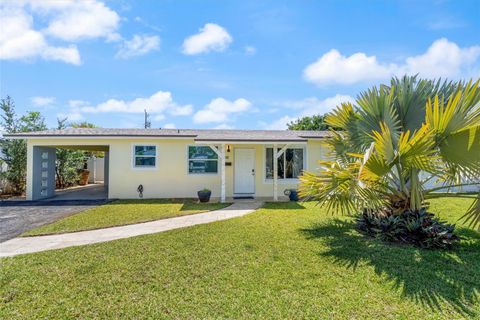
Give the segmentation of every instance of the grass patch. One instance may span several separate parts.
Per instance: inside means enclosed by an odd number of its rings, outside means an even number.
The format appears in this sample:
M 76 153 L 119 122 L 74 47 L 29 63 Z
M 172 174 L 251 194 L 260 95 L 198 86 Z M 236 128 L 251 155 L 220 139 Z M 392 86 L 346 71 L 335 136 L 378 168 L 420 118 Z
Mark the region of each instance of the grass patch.
M 144 200 L 119 200 L 72 215 L 47 225 L 25 232 L 20 236 L 28 236 L 54 234 L 96 229 L 144 222 L 204 212 L 223 208 L 231 204 L 217 203 L 199 203 L 193 200 L 146 199 Z
M 389 245 L 361 235 L 356 231 L 352 218 L 328 215 L 312 204 L 278 203 L 268 205 L 255 213 L 239 218 L 160 233 L 87 246 L 74 247 L 2 259 L 0 273 L 0 318 L 8 319 L 31 318 L 156 318 L 197 319 L 212 318 L 243 319 L 302 318 L 372 319 L 381 318 L 408 319 L 451 319 L 480 317 L 480 233 L 462 226 L 457 230 L 464 239 L 458 247 L 450 251 L 423 250 L 409 246 Z M 443 218 L 455 223 L 472 200 L 468 199 L 437 199 L 432 201 L 432 212 L 439 212 Z

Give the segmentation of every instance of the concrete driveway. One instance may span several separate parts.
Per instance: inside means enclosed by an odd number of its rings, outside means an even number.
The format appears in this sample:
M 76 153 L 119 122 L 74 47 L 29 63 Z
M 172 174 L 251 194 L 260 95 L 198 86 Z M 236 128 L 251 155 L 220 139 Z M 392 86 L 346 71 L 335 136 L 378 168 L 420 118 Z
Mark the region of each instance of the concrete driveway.
M 26 231 L 55 221 L 66 216 L 106 203 L 108 201 L 104 199 L 98 199 L 96 200 L 52 200 L 30 201 L 6 201 L 0 202 L 0 243 L 13 238 Z
M 80 186 L 63 190 L 55 190 L 55 197 L 49 198 L 52 200 L 91 200 L 108 199 L 108 194 L 107 189 L 103 183 L 101 184 L 89 184 L 85 186 Z

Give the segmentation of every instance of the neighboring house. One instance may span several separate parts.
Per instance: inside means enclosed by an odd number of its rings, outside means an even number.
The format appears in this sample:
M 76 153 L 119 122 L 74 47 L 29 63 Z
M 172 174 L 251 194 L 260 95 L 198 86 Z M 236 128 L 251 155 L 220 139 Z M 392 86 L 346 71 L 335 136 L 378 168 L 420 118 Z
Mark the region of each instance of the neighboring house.
M 104 182 L 108 187 L 108 198 L 139 198 L 139 189 L 143 189 L 143 198 L 194 198 L 199 190 L 206 188 L 212 190 L 212 197 L 224 201 L 228 198 L 237 197 L 250 197 L 272 199 L 283 197 L 284 190 L 297 187 L 299 175 L 305 170 L 314 170 L 318 168 L 318 160 L 324 158 L 326 149 L 321 141 L 330 134 L 322 131 L 277 131 L 255 130 L 202 130 L 72 128 L 61 130 L 51 130 L 11 135 L 6 137 L 27 139 L 28 149 L 27 178 L 27 199 L 38 199 L 54 196 L 54 186 L 55 148 L 70 148 L 105 152 Z

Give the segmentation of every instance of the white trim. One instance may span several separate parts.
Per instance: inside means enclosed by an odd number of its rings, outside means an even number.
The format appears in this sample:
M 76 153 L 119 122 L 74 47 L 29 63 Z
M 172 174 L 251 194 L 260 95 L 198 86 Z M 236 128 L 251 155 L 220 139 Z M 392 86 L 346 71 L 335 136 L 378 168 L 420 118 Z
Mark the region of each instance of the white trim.
M 256 148 L 246 147 L 238 147 L 232 146 L 233 160 L 232 172 L 233 174 L 233 182 L 232 180 L 233 197 L 240 196 L 238 197 L 245 196 L 249 196 L 256 197 L 256 185 L 257 181 L 256 177 L 257 173 L 256 162 L 256 155 L 257 153 Z M 254 159 L 253 159 L 255 174 L 254 176 L 253 193 L 236 193 L 235 190 L 235 165 L 236 161 L 235 156 L 235 151 L 238 149 L 249 150 L 253 150 Z
M 140 136 L 136 135 L 130 136 L 90 136 L 87 135 L 83 136 L 18 136 L 4 137 L 4 139 L 13 140 L 25 139 L 32 140 L 56 139 L 88 139 L 96 140 L 109 139 L 129 139 L 148 140 L 152 139 L 167 140 L 194 140 L 196 137 L 193 136 L 183 137 L 152 136 Z
M 273 178 L 267 178 L 266 175 L 266 149 L 269 148 L 273 148 L 273 145 L 265 145 L 263 149 L 262 169 L 263 173 L 263 183 L 266 184 L 273 184 Z M 308 166 L 308 150 L 307 146 L 296 144 L 291 144 L 285 149 L 290 149 L 301 148 L 304 150 L 303 157 L 303 171 L 305 171 L 309 170 L 307 166 Z M 278 178 L 277 180 L 279 184 L 297 184 L 299 183 L 299 179 L 297 178 Z M 279 147 L 278 145 L 277 148 Z
M 132 143 L 131 146 L 131 170 L 142 171 L 157 170 L 158 168 L 158 161 L 159 149 L 158 144 L 140 143 Z M 155 166 L 136 166 L 135 164 L 135 160 L 137 156 L 135 154 L 135 149 L 136 145 L 141 147 L 146 146 L 151 146 L 155 147 L 155 156 L 144 156 L 147 157 L 151 157 L 155 158 Z M 137 157 L 141 157 L 143 156 L 139 156 Z
M 278 150 L 277 144 L 274 144 L 273 147 L 272 151 L 273 159 L 273 197 L 274 201 L 278 201 L 278 169 L 277 152 L 278 154 L 277 148 Z M 266 165 L 265 163 L 265 167 L 266 169 Z M 265 153 L 266 155 L 266 151 L 265 150 Z M 266 146 L 265 149 L 266 150 Z
M 225 203 L 226 201 L 226 179 L 225 175 L 226 175 L 225 155 L 225 144 L 222 144 L 221 147 L 221 156 L 220 154 L 221 162 L 221 190 L 220 195 L 221 193 L 221 197 L 220 199 L 221 203 Z
M 301 181 L 300 180 L 296 178 L 292 178 L 282 179 L 278 178 L 277 181 L 278 184 L 283 185 L 293 184 L 297 184 Z M 267 179 L 263 181 L 263 183 L 269 185 L 273 184 L 273 179 Z
M 217 148 L 217 146 L 213 145 L 208 145 L 217 155 L 220 158 L 218 159 L 223 159 L 224 157 L 224 155 L 222 151 L 220 149 L 226 144 L 223 144 Z
M 217 161 L 217 172 L 194 173 L 190 173 L 189 168 L 189 161 L 191 160 L 195 161 L 197 159 L 190 159 L 189 156 L 189 147 L 195 147 L 204 146 L 212 148 L 212 145 L 203 145 L 187 144 L 186 147 L 186 169 L 187 175 L 192 176 L 212 176 L 219 175 L 220 171 L 219 169 L 220 161 L 220 156 L 218 156 L 217 150 L 212 149 L 216 154 L 217 152 L 218 159 L 203 159 L 203 160 L 208 161 Z M 197 160 L 202 161 L 202 159 Z
M 233 141 L 235 140 L 230 141 L 224 140 L 226 141 L 217 140 L 213 140 L 211 141 L 195 141 L 196 146 L 197 145 L 204 145 L 208 146 L 214 144 L 218 145 L 219 144 L 226 144 L 232 145 L 245 144 L 252 145 L 256 144 L 265 145 L 280 144 L 303 145 L 307 145 L 307 141 L 304 142 L 300 141 L 254 141 L 256 140 L 250 141 Z

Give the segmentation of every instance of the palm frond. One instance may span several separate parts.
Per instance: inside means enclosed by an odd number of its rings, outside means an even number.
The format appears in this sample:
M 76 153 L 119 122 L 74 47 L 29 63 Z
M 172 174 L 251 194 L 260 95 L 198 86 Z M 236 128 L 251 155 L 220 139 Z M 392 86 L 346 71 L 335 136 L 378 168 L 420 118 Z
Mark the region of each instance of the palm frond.
M 479 231 L 480 229 L 480 193 L 479 193 L 465 214 L 460 218 L 464 220 L 464 222 L 467 224 L 471 227 L 477 227 Z
M 381 191 L 382 189 L 381 185 L 373 184 L 367 186 L 361 185 L 358 175 L 360 162 L 353 162 L 348 165 L 341 165 L 336 162 L 320 162 L 324 167 L 318 173 L 306 172 L 300 177 L 301 182 L 299 189 L 300 196 L 305 199 L 318 201 L 321 206 L 325 207 L 328 212 L 338 212 L 344 214 L 354 214 L 364 208 L 374 208 L 379 207 L 385 203 L 385 199 Z
M 409 131 L 404 132 L 403 131 L 399 139 L 398 148 L 399 164 L 406 170 L 416 169 L 435 174 L 440 174 L 440 166 L 439 157 L 436 155 L 434 135 L 427 125 L 423 125 L 420 129 L 414 132 L 412 136 Z
M 359 124 L 363 133 L 368 137 L 374 131 L 380 132 L 382 123 L 383 124 L 388 127 L 391 131 L 394 138 L 398 135 L 398 132 L 401 128 L 400 122 L 397 113 L 393 106 L 393 102 L 395 98 L 395 88 L 390 88 L 383 86 L 379 89 L 375 87 L 360 94 L 357 100 L 359 117 Z M 372 140 L 365 140 L 366 144 Z
M 394 77 L 391 81 L 391 87 L 395 88 L 395 98 L 393 102 L 393 106 L 397 114 L 403 131 L 408 131 L 413 132 L 421 128 L 423 124 L 425 111 L 425 106 L 428 99 L 430 97 L 441 92 L 445 92 L 447 88 L 452 87 L 452 83 L 441 82 L 441 80 L 436 81 L 424 79 L 418 79 L 418 75 L 412 76 L 408 76 L 406 75 L 401 78 Z
M 461 131 L 480 126 L 480 80 L 474 83 L 472 82 L 467 83 L 463 89 L 461 85 L 445 102 L 443 97 L 436 95 L 433 99 L 428 99 L 426 106 L 425 123 L 435 132 L 437 141 L 441 142 L 450 135 Z
M 356 149 L 361 148 L 365 142 L 365 137 L 359 126 L 359 121 L 358 114 L 353 104 L 349 103 L 343 103 L 339 106 L 338 106 L 326 116 L 325 121 L 328 124 L 333 127 L 340 128 L 343 140 L 348 141 L 348 145 L 344 145 L 350 149 Z M 333 130 L 330 131 L 334 132 Z
M 465 179 L 477 177 L 480 177 L 480 125 L 477 127 L 473 127 L 469 129 L 460 131 L 450 135 L 443 139 L 439 145 L 439 155 L 441 156 L 442 160 L 449 169 L 449 170 L 444 173 L 452 173 L 452 178 L 459 177 Z

